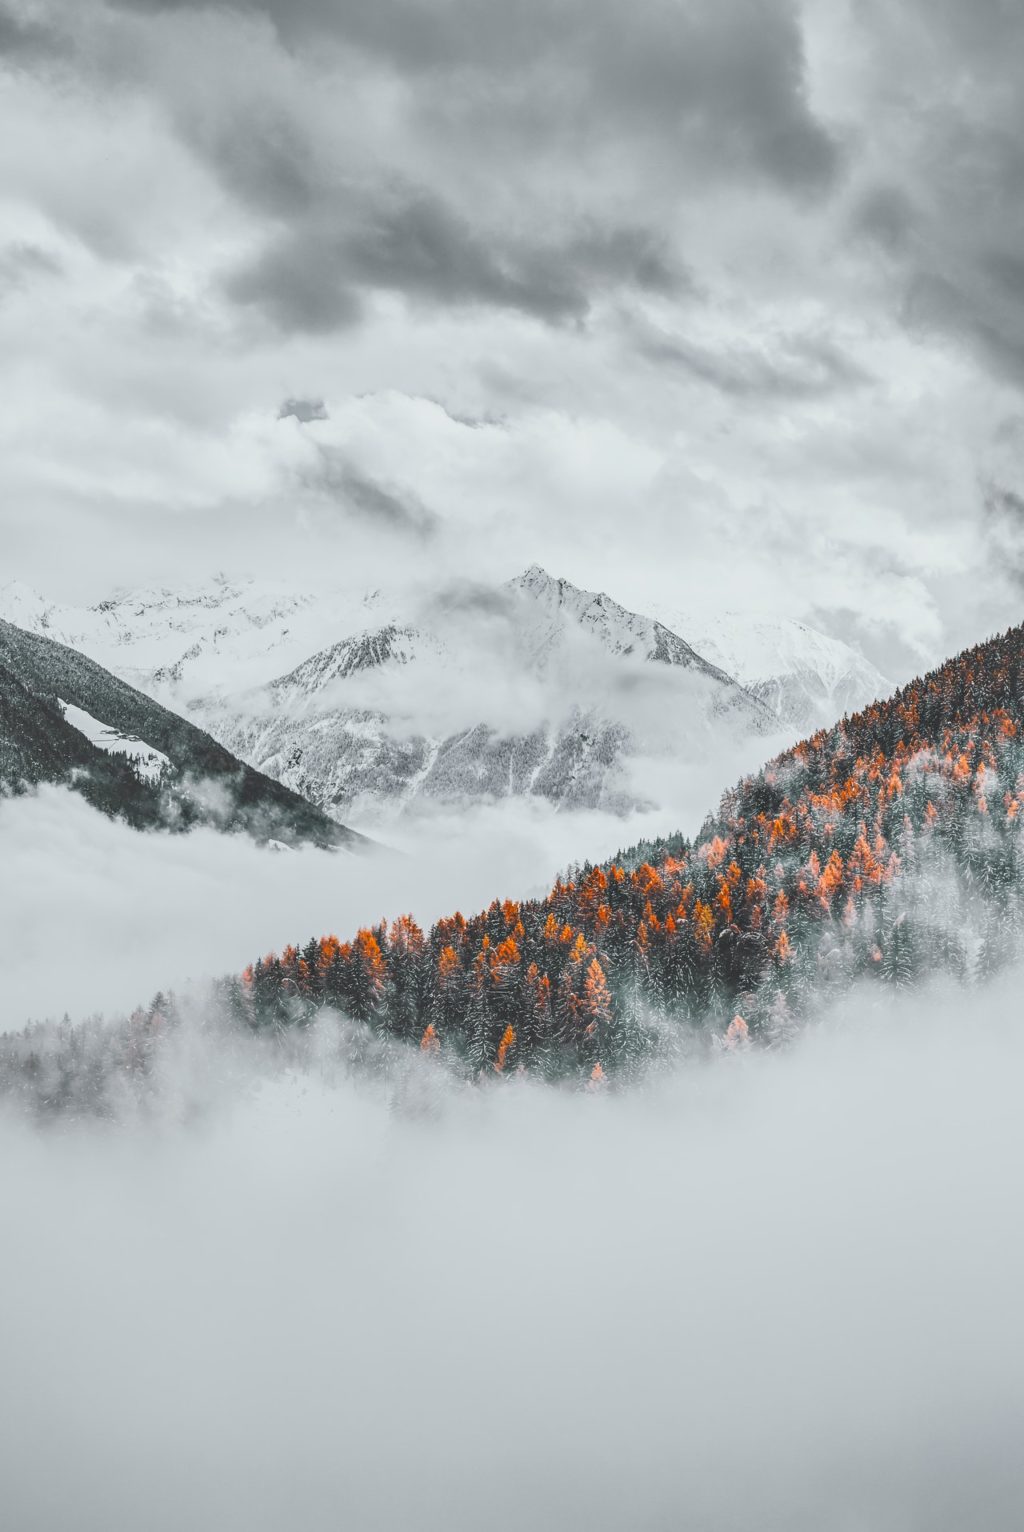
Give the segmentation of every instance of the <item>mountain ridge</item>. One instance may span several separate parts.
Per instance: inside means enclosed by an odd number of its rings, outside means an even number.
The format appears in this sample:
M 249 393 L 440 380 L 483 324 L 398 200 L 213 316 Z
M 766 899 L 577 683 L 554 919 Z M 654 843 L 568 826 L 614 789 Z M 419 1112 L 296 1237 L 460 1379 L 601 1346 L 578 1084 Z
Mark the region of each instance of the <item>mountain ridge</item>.
M 377 590 L 355 597 L 317 596 L 278 583 L 219 579 L 204 586 L 176 591 L 165 588 L 137 589 L 81 609 L 49 602 L 18 580 L 0 585 L 0 616 L 30 631 L 41 631 L 86 653 L 118 674 L 125 671 L 124 659 L 137 656 L 126 679 L 176 682 L 198 693 L 207 685 L 194 671 L 196 661 L 221 644 L 221 653 L 263 637 L 262 666 L 251 673 L 254 684 L 264 684 L 296 668 L 304 659 L 368 630 L 367 617 L 380 618 L 375 626 L 417 627 Z M 868 684 L 889 688 L 889 683 L 851 647 L 795 620 L 729 612 L 714 621 L 688 610 L 668 610 L 657 601 L 651 615 L 631 614 L 646 625 L 661 625 L 707 667 L 756 690 L 767 678 L 756 662 L 773 633 L 787 635 L 791 651 L 794 633 L 803 634 L 808 652 L 797 660 L 806 667 L 825 654 L 834 668 L 863 671 Z M 533 564 L 494 590 L 554 587 L 592 604 L 611 604 L 628 615 L 628 611 L 605 592 L 587 592 Z M 302 627 L 312 609 L 328 608 L 331 626 L 347 628 L 340 637 L 329 635 L 323 622 Z M 744 629 L 743 643 L 728 647 L 729 634 Z M 206 629 L 191 622 L 197 613 L 210 616 Z M 276 652 L 281 652 L 285 663 L 274 666 Z M 760 625 L 752 640 L 749 629 Z
M 231 748 L 331 811 L 358 814 L 505 797 L 539 796 L 563 808 L 603 808 L 621 814 L 645 803 L 631 780 L 631 762 L 644 748 L 630 717 L 629 691 L 645 680 L 672 687 L 677 725 L 687 726 L 694 751 L 702 738 L 771 729 L 771 717 L 764 705 L 663 626 L 534 567 L 499 589 L 481 611 L 428 612 L 417 626 L 390 623 L 333 644 L 235 706 L 212 699 L 194 709 Z M 495 690 L 512 680 L 520 716 L 524 686 L 529 691 L 525 717 L 503 721 Z M 474 696 L 458 723 L 437 727 L 453 694 Z
M 220 581 L 191 592 L 145 591 L 105 601 L 83 612 L 48 605 L 23 587 L 0 587 L 0 613 L 12 606 L 44 631 L 74 630 L 82 647 L 133 684 L 183 713 L 249 764 L 311 800 L 330 816 L 373 824 L 438 805 L 459 806 L 511 796 L 540 797 L 563 809 L 597 808 L 619 814 L 660 804 L 637 763 L 653 757 L 677 772 L 730 750 L 734 739 L 778 729 L 794 735 L 832 702 L 839 712 L 879 685 L 841 645 L 800 628 L 811 666 L 788 659 L 785 673 L 764 682 L 748 669 L 738 681 L 728 672 L 720 622 L 711 656 L 660 617 L 629 611 L 605 592 L 587 591 L 535 564 L 498 586 L 456 587 L 407 610 L 378 592 L 338 603 L 277 585 Z M 833 669 L 824 678 L 814 669 L 826 652 Z M 845 664 L 850 684 L 838 687 L 834 676 Z
M 116 811 L 120 788 L 127 817 L 142 823 L 162 822 L 156 792 L 147 795 L 137 769 L 97 746 L 64 715 L 68 704 L 125 740 L 145 740 L 150 750 L 166 757 L 177 780 L 176 811 L 188 821 L 214 822 L 280 841 L 309 840 L 317 844 L 357 846 L 363 838 L 328 818 L 291 791 L 238 760 L 216 740 L 77 651 L 0 619 L 0 668 L 4 681 L 4 707 L 0 737 L 0 779 L 12 790 L 46 781 L 67 781 L 82 786 L 78 773 L 101 777 L 106 786 L 98 799 L 107 812 Z M 213 790 L 226 795 L 222 806 L 201 802 Z

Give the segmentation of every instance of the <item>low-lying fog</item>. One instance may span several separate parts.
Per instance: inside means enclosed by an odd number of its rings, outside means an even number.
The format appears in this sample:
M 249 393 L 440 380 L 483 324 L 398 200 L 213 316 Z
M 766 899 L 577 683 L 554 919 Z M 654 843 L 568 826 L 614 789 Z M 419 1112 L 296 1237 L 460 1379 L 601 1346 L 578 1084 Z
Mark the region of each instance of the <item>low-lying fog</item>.
M 24 1532 L 331 1530 L 435 1531 L 908 1532 L 1016 1531 L 1023 1524 L 1024 1244 L 1018 1212 L 1024 1133 L 1019 973 L 992 990 L 917 999 L 857 996 L 785 1054 L 726 1056 L 631 1095 L 572 1096 L 511 1081 L 485 1091 L 445 1088 L 431 1116 L 396 1110 L 375 1087 L 308 1071 L 241 1085 L 236 1060 L 188 1055 L 206 1111 L 187 1120 L 177 1092 L 154 1124 L 33 1125 L 1 1109 L 0 1476 L 5 1524 Z M 238 968 L 260 949 L 412 907 L 420 918 L 543 887 L 586 844 L 598 855 L 659 826 L 501 809 L 421 827 L 407 855 L 371 860 L 266 851 L 213 835 L 145 838 L 109 823 L 67 793 L 0 805 L 4 1019 L 127 1008 L 173 981 Z
M 1018 1217 L 1023 1053 L 1016 978 L 961 1008 L 933 998 L 883 1012 L 861 997 L 786 1054 L 725 1057 L 633 1096 L 568 1096 L 517 1083 L 447 1094 L 434 1117 L 397 1114 L 372 1087 L 297 1075 L 226 1099 L 192 1125 L 29 1127 L 0 1114 L 3 1356 L 0 1455 L 5 1523 L 23 1532 L 212 1529 L 421 1529 L 425 1532 L 687 1529 L 799 1532 L 1017 1531 L 1023 1510 L 1024 1338 L 1019 1312 L 1024 1256 Z
M 384 830 L 388 854 L 358 857 L 307 850 L 274 852 L 241 837 L 198 831 L 186 836 L 142 834 L 112 822 L 65 789 L 45 788 L 31 798 L 0 800 L 0 969 L 3 975 L 0 1031 L 18 1029 L 30 1018 L 130 1009 L 162 989 L 240 969 L 261 953 L 332 931 L 343 936 L 380 919 L 411 911 L 423 925 L 460 907 L 466 914 L 485 907 L 496 897 L 522 898 L 547 892 L 559 872 L 577 858 L 600 859 L 641 838 L 680 828 L 693 833 L 727 781 L 721 762 L 710 760 L 688 777 L 675 822 L 654 811 L 623 819 L 601 812 L 561 814 L 542 800 L 510 802 L 405 820 Z

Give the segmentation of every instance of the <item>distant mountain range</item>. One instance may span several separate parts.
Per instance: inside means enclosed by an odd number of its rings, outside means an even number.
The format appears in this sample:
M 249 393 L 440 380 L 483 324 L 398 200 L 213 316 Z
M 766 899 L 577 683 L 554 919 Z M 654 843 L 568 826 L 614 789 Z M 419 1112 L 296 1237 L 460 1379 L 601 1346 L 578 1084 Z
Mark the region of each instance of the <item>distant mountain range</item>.
M 213 738 L 72 648 L 0 619 L 0 790 L 17 791 L 46 782 L 68 784 L 104 811 L 139 828 L 189 828 L 200 823 L 286 845 L 303 843 L 354 848 L 363 840 L 284 786 L 241 762 Z
M 887 681 L 851 647 L 792 621 L 726 615 L 703 625 L 679 615 L 667 621 L 629 611 L 603 593 L 587 592 L 534 566 L 501 587 L 455 588 L 404 612 L 378 591 L 359 599 L 317 596 L 267 584 L 217 582 L 193 592 L 135 591 L 84 609 L 55 605 L 17 583 L 0 587 L 0 616 L 83 650 L 137 687 L 183 712 L 241 759 L 302 795 L 335 818 L 373 824 L 418 804 L 457 804 L 513 796 L 539 796 L 562 808 L 602 808 L 618 812 L 652 801 L 640 762 L 658 759 L 682 770 L 744 736 L 808 730 L 888 690 Z

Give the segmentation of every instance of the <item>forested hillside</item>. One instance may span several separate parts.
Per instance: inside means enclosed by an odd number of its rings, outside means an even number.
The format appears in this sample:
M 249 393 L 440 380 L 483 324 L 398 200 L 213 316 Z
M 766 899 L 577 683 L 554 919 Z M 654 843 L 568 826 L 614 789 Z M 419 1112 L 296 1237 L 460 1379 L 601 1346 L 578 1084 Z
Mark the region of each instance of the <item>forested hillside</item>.
M 0 662 L 0 791 L 21 791 L 44 782 L 73 782 L 77 790 L 95 807 L 112 816 L 119 816 L 138 828 L 156 827 L 166 822 L 166 795 L 161 785 L 143 780 L 125 758 L 100 750 L 66 720 L 58 702 L 32 692 Z
M 410 1044 L 473 1079 L 526 1072 L 594 1086 L 635 1076 L 652 1062 L 707 1048 L 779 1044 L 858 980 L 900 987 L 940 974 L 960 983 L 989 976 L 1013 958 L 1022 910 L 1024 628 L 1017 628 L 963 654 L 882 702 L 804 741 L 731 790 L 693 843 L 680 836 L 631 848 L 602 865 L 586 865 L 561 878 L 543 900 L 497 901 L 472 918 L 456 912 L 425 933 L 408 915 L 361 930 L 349 940 L 323 935 L 260 959 L 218 987 L 224 1013 L 243 1032 L 291 1037 L 324 1013 L 342 1015 L 376 1069 Z M 162 997 L 118 1028 L 37 1030 L 4 1040 L 0 1078 L 48 1107 L 96 1095 L 87 1082 L 144 1078 L 161 1037 L 175 1029 L 174 999 Z
M 357 847 L 364 838 L 332 820 L 293 791 L 239 760 L 213 738 L 72 648 L 0 620 L 0 792 L 17 792 L 45 781 L 70 785 L 99 808 L 139 828 L 187 829 L 200 824 L 249 833 L 261 840 Z M 77 715 L 114 742 L 101 750 L 69 719 Z M 141 774 L 129 755 L 138 749 L 163 765 L 156 775 Z
M 498 901 L 470 919 L 458 913 L 423 933 L 409 916 L 362 930 L 351 941 L 325 936 L 257 960 L 228 990 L 235 1012 L 251 1026 L 300 1023 L 323 1006 L 336 1007 L 391 1040 L 445 1053 L 472 1071 L 536 1070 L 553 1077 L 632 1071 L 652 1055 L 698 1035 L 722 1037 L 727 1045 L 785 1037 L 809 1006 L 865 977 L 901 986 L 942 970 L 959 980 L 987 975 L 1009 958 L 1021 911 L 1020 811 L 1024 801 L 1024 743 L 1021 732 L 1024 629 L 1017 628 L 963 654 L 881 702 L 812 736 L 730 791 L 692 844 L 680 836 L 633 848 L 602 865 L 582 867 L 559 881 L 542 901 Z

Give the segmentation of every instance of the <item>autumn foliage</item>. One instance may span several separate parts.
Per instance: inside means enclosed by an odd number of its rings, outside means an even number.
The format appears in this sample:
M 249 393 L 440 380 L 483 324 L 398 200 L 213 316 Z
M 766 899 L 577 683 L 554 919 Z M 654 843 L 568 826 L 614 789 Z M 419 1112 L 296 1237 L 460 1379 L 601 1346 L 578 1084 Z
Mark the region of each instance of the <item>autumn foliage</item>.
M 453 915 L 424 933 L 409 916 L 360 931 L 349 942 L 330 935 L 261 959 L 230 985 L 231 1004 L 250 1027 L 301 1025 L 326 1006 L 479 1075 L 525 1071 L 594 1083 L 637 1069 L 651 1058 L 710 1036 L 729 1049 L 786 1038 L 806 1011 L 861 978 L 899 985 L 941 970 L 961 980 L 989 972 L 1007 959 L 1020 918 L 1024 872 L 1020 809 L 1024 803 L 1024 630 L 1017 629 L 965 653 L 881 702 L 810 737 L 734 787 L 692 844 L 680 836 L 632 848 L 602 865 L 573 869 L 540 901 L 497 901 L 476 916 Z

